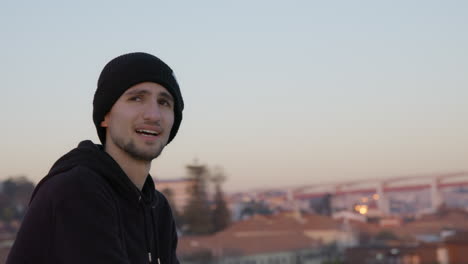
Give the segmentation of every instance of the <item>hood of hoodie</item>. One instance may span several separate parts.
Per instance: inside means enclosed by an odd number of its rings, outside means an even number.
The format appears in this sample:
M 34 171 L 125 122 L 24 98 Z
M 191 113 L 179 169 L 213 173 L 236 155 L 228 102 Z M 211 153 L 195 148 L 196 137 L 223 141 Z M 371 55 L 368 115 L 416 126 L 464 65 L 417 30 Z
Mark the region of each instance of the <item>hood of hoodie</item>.
M 51 178 L 56 176 L 78 166 L 86 167 L 95 172 L 106 179 L 106 180 L 113 188 L 115 190 L 126 199 L 137 202 L 141 199 L 146 203 L 154 203 L 156 198 L 155 193 L 155 189 L 154 182 L 149 174 L 141 191 L 132 182 L 114 159 L 109 154 L 105 152 L 102 145 L 95 144 L 89 140 L 84 140 L 77 147 L 61 157 L 54 164 L 47 175 L 38 183 L 32 195 L 31 202 L 41 186 Z

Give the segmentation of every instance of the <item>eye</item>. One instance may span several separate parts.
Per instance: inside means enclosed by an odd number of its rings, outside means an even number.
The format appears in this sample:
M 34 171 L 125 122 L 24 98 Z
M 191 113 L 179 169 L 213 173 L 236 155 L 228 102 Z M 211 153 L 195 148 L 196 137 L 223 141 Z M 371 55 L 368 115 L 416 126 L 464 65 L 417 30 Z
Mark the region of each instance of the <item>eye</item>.
M 165 99 L 159 99 L 158 102 L 160 105 L 168 107 L 171 107 L 171 102 L 169 100 Z
M 133 96 L 129 98 L 129 101 L 133 101 L 138 102 L 142 101 L 142 96 Z

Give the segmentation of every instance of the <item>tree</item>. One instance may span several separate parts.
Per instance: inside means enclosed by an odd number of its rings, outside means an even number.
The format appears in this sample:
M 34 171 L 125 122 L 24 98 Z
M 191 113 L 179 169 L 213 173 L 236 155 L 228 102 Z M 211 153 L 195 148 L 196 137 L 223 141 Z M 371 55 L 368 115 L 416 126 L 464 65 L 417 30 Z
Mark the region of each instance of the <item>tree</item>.
M 247 219 L 255 215 L 271 215 L 275 212 L 263 201 L 258 201 L 254 200 L 244 204 L 244 207 L 241 211 L 240 215 L 240 219 Z
M 8 221 L 16 219 L 21 219 L 24 215 L 27 207 L 29 203 L 30 198 L 35 186 L 27 177 L 23 176 L 18 176 L 14 177 L 11 177 L 2 182 L 2 191 L 0 195 L 0 203 L 2 210 L 0 210 L 0 219 Z
M 397 240 L 398 238 L 399 237 L 392 232 L 393 231 L 387 230 L 383 230 L 379 232 L 375 237 L 376 240 L 386 241 L 389 240 Z
M 199 235 L 213 233 L 212 215 L 207 198 L 206 183 L 208 175 L 208 171 L 206 165 L 199 165 L 195 162 L 193 165 L 189 165 L 186 167 L 190 178 L 193 179 L 193 183 L 189 190 L 190 198 L 184 209 L 183 217 L 185 225 L 182 231 L 188 234 Z
M 322 215 L 330 216 L 331 214 L 332 209 L 331 208 L 331 201 L 332 195 L 328 193 L 327 192 L 320 200 L 320 202 L 316 205 L 314 207 L 315 212 Z
M 224 198 L 224 194 L 222 190 L 221 185 L 226 179 L 226 178 L 222 170 L 218 169 L 216 173 L 215 172 L 211 179 L 215 186 L 214 206 L 213 215 L 213 224 L 214 232 L 220 231 L 226 228 L 230 223 L 230 212 L 227 206 L 226 202 Z

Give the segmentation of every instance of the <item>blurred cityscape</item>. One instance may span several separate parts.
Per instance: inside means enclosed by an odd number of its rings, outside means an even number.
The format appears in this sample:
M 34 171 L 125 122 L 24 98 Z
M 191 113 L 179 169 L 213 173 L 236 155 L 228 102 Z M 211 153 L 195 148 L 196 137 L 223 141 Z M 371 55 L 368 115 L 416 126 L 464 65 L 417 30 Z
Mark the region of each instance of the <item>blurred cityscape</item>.
M 364 264 L 390 263 L 413 264 L 431 264 L 468 263 L 468 201 L 468 171 L 443 174 L 419 175 L 334 182 L 296 186 L 249 190 L 233 193 L 225 193 L 222 188 L 226 178 L 222 169 L 194 162 L 186 167 L 186 176 L 176 180 L 155 179 L 158 190 L 164 193 L 172 205 L 179 233 L 178 253 L 181 263 L 194 264 L 198 263 L 247 264 L 322 264 L 341 263 Z M 34 184 L 22 175 L 2 181 L 0 187 L 0 264 L 4 262 L 25 213 Z

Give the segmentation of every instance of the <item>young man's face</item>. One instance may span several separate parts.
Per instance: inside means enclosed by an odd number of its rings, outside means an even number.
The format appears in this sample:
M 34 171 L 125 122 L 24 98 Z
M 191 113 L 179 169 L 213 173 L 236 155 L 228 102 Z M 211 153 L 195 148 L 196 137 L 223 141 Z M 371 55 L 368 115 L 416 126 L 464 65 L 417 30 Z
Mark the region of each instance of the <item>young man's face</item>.
M 106 150 L 119 153 L 124 153 L 137 160 L 150 161 L 159 156 L 168 141 L 174 121 L 174 100 L 170 93 L 161 85 L 151 82 L 144 82 L 131 87 L 119 98 L 101 123 L 101 127 L 106 127 Z

